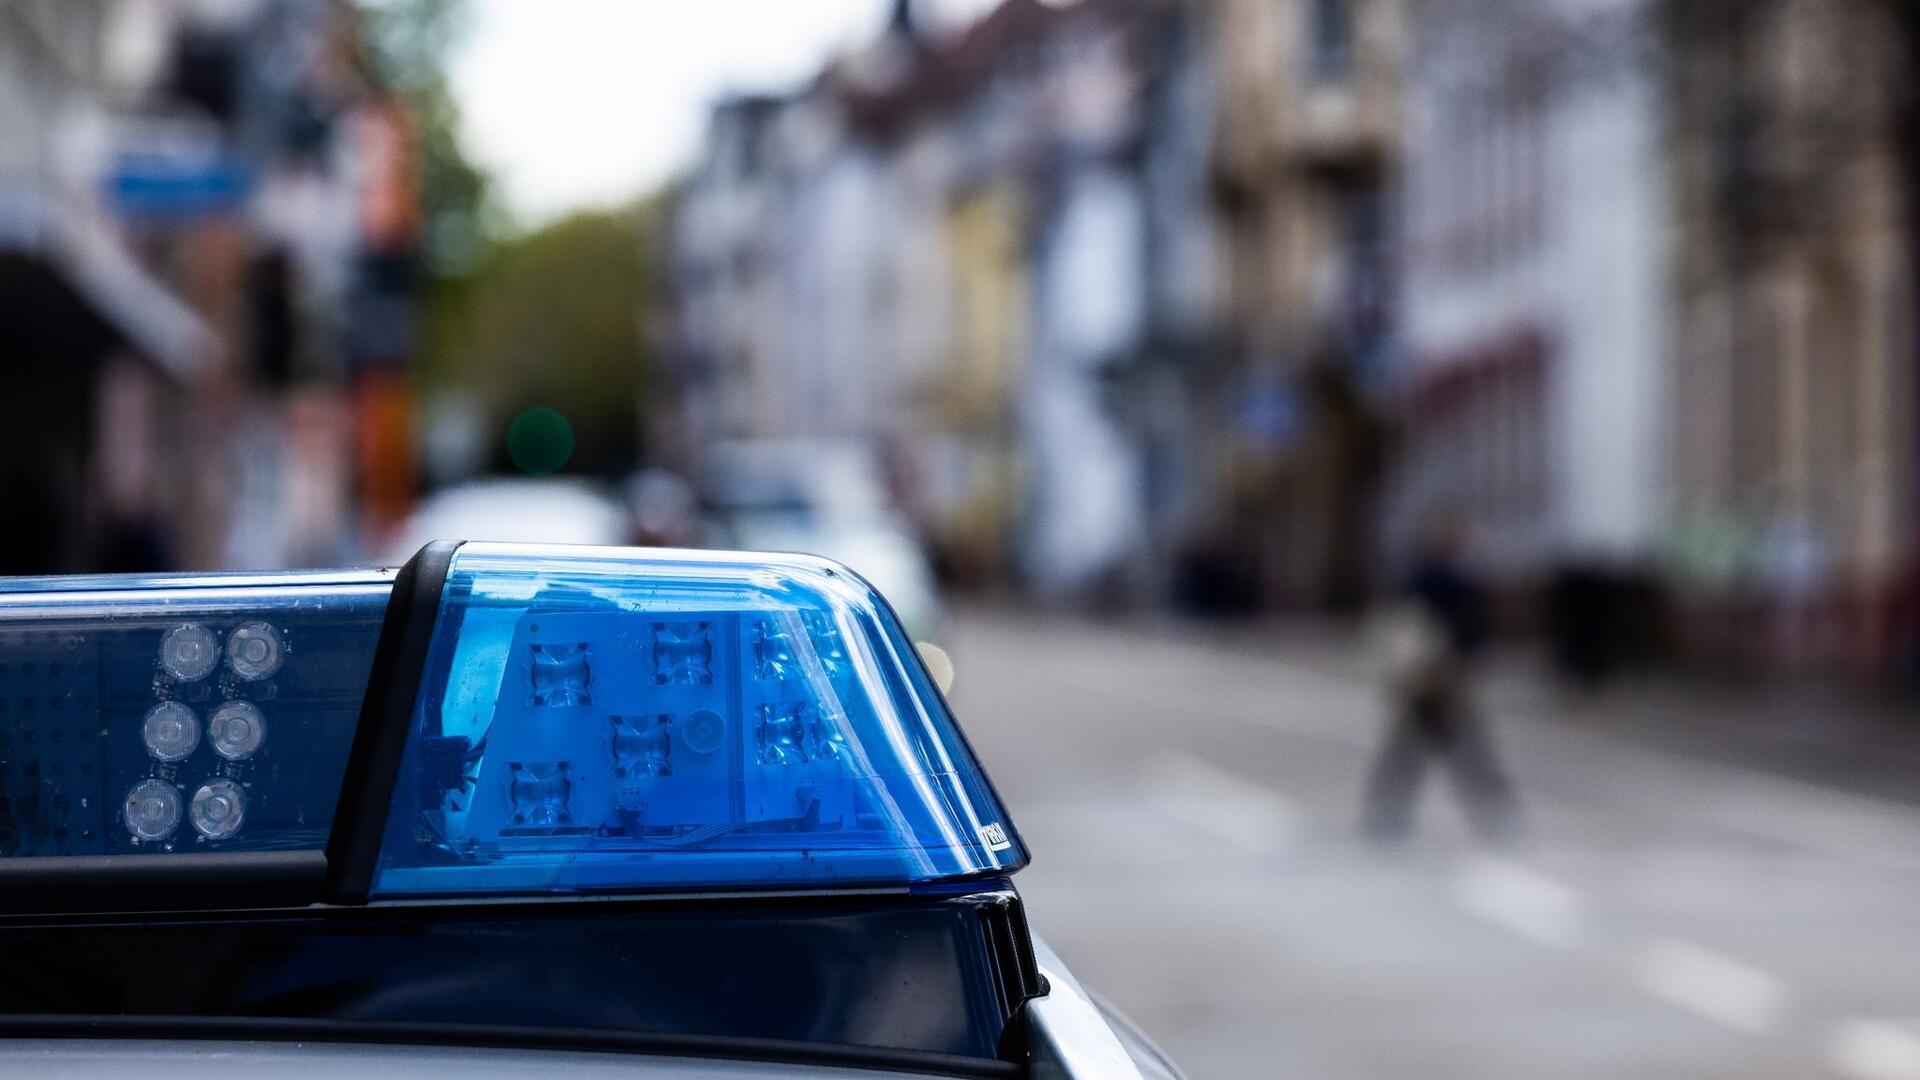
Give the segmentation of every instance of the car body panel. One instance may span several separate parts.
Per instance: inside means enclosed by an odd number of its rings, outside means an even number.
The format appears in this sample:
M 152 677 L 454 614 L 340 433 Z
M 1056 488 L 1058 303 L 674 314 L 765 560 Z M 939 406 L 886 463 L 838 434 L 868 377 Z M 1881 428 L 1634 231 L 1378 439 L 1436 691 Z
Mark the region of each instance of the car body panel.
M 747 1061 L 554 1050 L 517 1050 L 467 1047 L 339 1043 L 231 1042 L 160 1040 L 28 1039 L 0 1040 L 0 1076 L 33 1076 L 45 1080 L 229 1080 L 253 1080 L 266 1075 L 284 1080 L 334 1080 L 341 1077 L 378 1075 L 385 1080 L 524 1080 L 528 1077 L 562 1077 L 573 1080 L 758 1080 L 788 1076 L 801 1080 L 921 1080 L 938 1074 Z
M 1112 1080 L 1149 1080 L 1164 1073 L 1143 1072 L 1109 1021 L 1109 1016 L 1071 974 L 1057 954 L 1036 934 L 1034 938 L 1035 959 L 1047 984 L 1047 993 L 1026 1003 L 1030 1074 L 1038 1080 L 1080 1080 L 1097 1077 Z

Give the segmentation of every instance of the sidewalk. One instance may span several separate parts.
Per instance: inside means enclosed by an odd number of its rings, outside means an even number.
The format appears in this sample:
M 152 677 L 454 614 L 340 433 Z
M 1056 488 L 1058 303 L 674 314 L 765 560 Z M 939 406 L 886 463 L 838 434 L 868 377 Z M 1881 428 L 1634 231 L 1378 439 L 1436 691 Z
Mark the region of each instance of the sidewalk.
M 1490 688 L 1494 708 L 1503 716 L 1530 716 L 1592 728 L 1676 755 L 1718 761 L 1850 792 L 1920 806 L 1920 703 L 1838 682 L 1757 678 L 1745 684 L 1681 675 L 1639 675 L 1623 678 L 1595 694 L 1572 693 L 1555 686 L 1537 663 L 1503 663 Z
M 1553 679 L 1537 647 L 1511 646 L 1496 651 L 1484 664 L 1483 693 L 1489 709 L 1505 722 L 1566 724 L 1601 732 L 1670 754 L 1725 763 L 1855 793 L 1920 806 L 1920 701 L 1843 682 L 1758 676 L 1744 682 L 1680 673 L 1629 673 L 1594 694 L 1570 690 Z M 1244 655 L 1263 655 L 1364 682 L 1378 677 L 1364 626 L 1303 619 L 1219 623 L 1156 617 L 1141 624 L 1142 628 L 1198 640 Z

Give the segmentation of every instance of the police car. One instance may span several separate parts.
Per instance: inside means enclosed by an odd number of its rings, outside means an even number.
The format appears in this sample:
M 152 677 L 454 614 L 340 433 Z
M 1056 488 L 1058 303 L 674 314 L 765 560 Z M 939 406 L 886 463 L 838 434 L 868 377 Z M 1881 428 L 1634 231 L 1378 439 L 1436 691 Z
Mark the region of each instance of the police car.
M 0 581 L 0 1074 L 51 1077 L 569 1077 L 954 1076 L 1145 1077 L 1178 1075 L 1134 1029 L 1097 1004 L 1031 932 L 1010 876 L 1029 860 L 1016 830 L 886 603 L 843 566 L 805 556 L 433 542 L 399 570 Z

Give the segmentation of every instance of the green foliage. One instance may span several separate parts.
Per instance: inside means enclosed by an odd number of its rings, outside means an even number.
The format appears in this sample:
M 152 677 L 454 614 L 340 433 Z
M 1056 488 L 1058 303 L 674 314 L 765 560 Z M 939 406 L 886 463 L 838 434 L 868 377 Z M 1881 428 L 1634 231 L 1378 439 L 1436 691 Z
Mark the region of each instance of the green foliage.
M 570 421 L 577 441 L 572 471 L 625 471 L 634 461 L 638 396 L 646 364 L 638 322 L 642 299 L 651 284 L 653 269 L 645 255 L 652 247 L 654 213 L 644 208 L 575 213 L 520 237 L 499 243 L 470 279 L 461 298 L 440 326 L 428 379 L 442 385 L 458 385 L 478 395 L 499 423 L 537 405 L 552 408 Z
M 654 213 L 647 207 L 577 213 L 520 235 L 492 196 L 489 176 L 465 154 L 459 141 L 460 113 L 447 76 L 449 56 L 468 28 L 471 10 L 465 0 L 361 0 L 372 71 L 406 102 L 419 132 L 425 229 L 422 351 L 414 372 L 425 394 L 452 389 L 481 402 L 495 425 L 496 468 L 520 468 L 509 448 L 508 421 L 540 406 L 553 411 L 572 428 L 572 452 L 550 466 L 575 471 L 626 472 L 635 460 L 637 397 L 645 365 L 638 321 L 649 279 Z

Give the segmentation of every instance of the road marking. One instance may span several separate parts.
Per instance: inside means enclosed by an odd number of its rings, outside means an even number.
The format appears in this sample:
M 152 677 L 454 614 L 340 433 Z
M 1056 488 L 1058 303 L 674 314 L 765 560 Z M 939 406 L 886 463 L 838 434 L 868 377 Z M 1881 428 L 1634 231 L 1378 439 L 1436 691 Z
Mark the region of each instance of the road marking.
M 1829 1047 L 1830 1063 L 1839 1074 L 1852 1080 L 1920 1080 L 1920 1018 L 1906 1022 L 1854 1019 L 1837 1026 Z
M 1785 981 L 1750 965 L 1696 945 L 1671 939 L 1656 939 L 1629 955 L 1626 966 L 1641 988 L 1659 998 L 1740 1031 L 1761 1034 L 1777 1028 L 1790 1006 L 1791 994 Z M 1464 910 L 1534 943 L 1566 949 L 1580 945 L 1588 936 L 1588 904 L 1579 891 L 1509 859 L 1483 854 L 1469 860 L 1458 870 L 1452 885 L 1452 898 Z M 1912 1039 L 1899 1029 L 1885 1025 L 1868 1040 L 1856 1032 L 1849 1046 L 1859 1053 L 1862 1045 L 1882 1056 L 1873 1060 L 1908 1060 L 1897 1057 L 1898 1037 Z M 1916 1055 L 1920 1055 L 1920 1040 L 1911 1044 Z M 1862 1080 L 1879 1074 L 1861 1074 Z
M 1669 1002 L 1734 1029 L 1753 1034 L 1763 1034 L 1776 1028 L 1784 1017 L 1790 1002 L 1790 989 L 1780 978 L 1727 956 L 1693 944 L 1670 939 L 1657 939 L 1636 950 L 1628 959 L 1629 971 L 1644 990 Z
M 1465 911 L 1529 941 L 1558 948 L 1571 948 L 1581 943 L 1586 931 L 1587 904 L 1575 889 L 1512 861 L 1498 856 L 1482 854 L 1469 859 L 1454 876 L 1451 891 L 1453 901 Z
M 1260 856 L 1274 856 L 1292 844 L 1301 831 L 1301 815 L 1292 803 L 1275 792 L 1218 767 L 1188 752 L 1167 750 L 1151 758 L 1145 783 L 1153 808 L 1164 817 L 1243 852 Z

